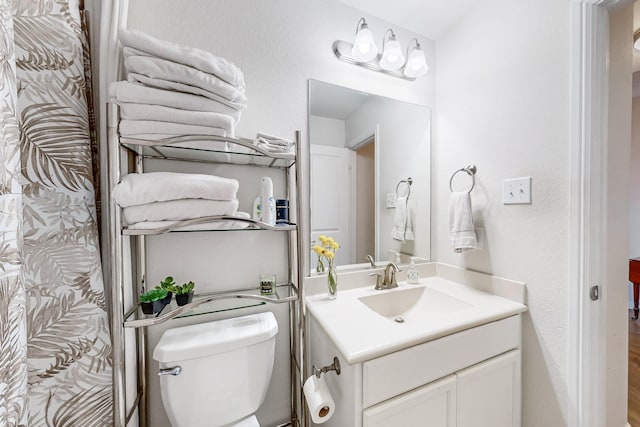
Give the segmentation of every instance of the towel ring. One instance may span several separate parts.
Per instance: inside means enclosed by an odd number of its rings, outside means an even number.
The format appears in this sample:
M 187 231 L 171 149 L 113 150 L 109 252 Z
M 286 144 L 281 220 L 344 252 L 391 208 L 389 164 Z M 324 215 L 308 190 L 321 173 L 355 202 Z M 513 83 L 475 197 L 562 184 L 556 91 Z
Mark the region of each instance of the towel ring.
M 402 183 L 406 183 L 408 186 L 408 191 L 406 197 L 409 198 L 411 190 L 411 186 L 413 181 L 411 177 L 410 177 L 405 180 L 402 180 L 397 183 L 395 194 L 396 192 L 396 199 L 398 196 L 398 190 L 400 186 Z
M 453 180 L 456 174 L 460 172 L 465 172 L 472 178 L 472 182 L 471 186 L 468 191 L 469 194 L 472 191 L 475 186 L 475 175 L 477 171 L 477 169 L 475 165 L 470 165 L 466 167 L 456 170 L 452 175 L 449 182 L 450 192 L 454 192 L 452 185 Z

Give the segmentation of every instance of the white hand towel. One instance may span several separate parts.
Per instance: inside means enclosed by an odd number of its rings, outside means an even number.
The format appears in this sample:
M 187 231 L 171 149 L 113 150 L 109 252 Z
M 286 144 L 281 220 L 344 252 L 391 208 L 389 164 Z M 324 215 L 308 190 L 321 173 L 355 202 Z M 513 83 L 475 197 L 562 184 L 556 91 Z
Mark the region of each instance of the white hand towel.
M 175 136 L 182 135 L 198 135 L 223 136 L 228 136 L 226 130 L 220 128 L 205 126 L 192 125 L 177 123 L 156 121 L 140 120 L 121 120 L 119 124 L 119 131 L 121 136 L 126 137 L 134 137 L 143 134 L 147 135 L 152 134 L 171 135 Z
M 145 86 L 124 81 L 112 82 L 110 88 L 110 97 L 118 103 L 125 103 L 123 102 L 157 105 L 192 111 L 202 111 L 220 113 L 230 115 L 237 124 L 240 117 L 240 111 L 205 97 L 191 94 L 159 89 Z
M 127 75 L 127 80 L 132 83 L 140 84 L 148 87 L 167 90 L 189 94 L 202 96 L 218 103 L 233 110 L 242 111 L 246 108 L 246 102 L 236 101 L 232 101 L 220 95 L 196 86 L 192 86 L 184 83 L 166 80 L 154 78 L 137 73 L 129 72 Z
M 394 218 L 394 222 L 391 234 L 392 239 L 402 242 L 409 240 L 414 240 L 414 236 L 412 228 L 411 213 L 408 204 L 408 197 L 403 195 L 404 196 L 398 196 L 396 200 L 396 209 Z
M 224 201 L 197 199 L 182 199 L 160 202 L 156 202 L 140 205 L 125 207 L 123 210 L 123 216 L 126 224 L 132 224 L 140 222 L 167 221 L 180 221 L 209 216 L 224 215 L 232 215 L 236 213 L 238 208 L 238 200 Z
M 123 51 L 124 55 L 124 64 L 127 71 L 144 75 L 151 78 L 177 82 L 192 86 L 198 87 L 219 95 L 229 100 L 245 104 L 247 100 L 243 90 L 237 88 L 211 74 L 205 73 L 192 67 L 170 61 L 161 58 L 146 56 L 132 56 L 126 47 Z
M 191 66 L 205 72 L 211 73 L 231 84 L 240 87 L 244 87 L 245 85 L 243 74 L 240 69 L 231 62 L 225 59 L 203 50 L 195 48 L 182 46 L 171 42 L 158 39 L 147 34 L 136 30 L 121 29 L 119 32 L 119 38 L 123 46 L 129 46 L 147 53 L 176 62 Z
M 126 207 L 162 201 L 186 199 L 229 200 L 235 200 L 239 184 L 237 180 L 220 177 L 212 175 L 164 172 L 152 172 L 148 173 L 134 173 L 126 175 L 113 189 L 112 196 L 119 206 Z
M 458 253 L 467 251 L 477 249 L 477 239 L 473 223 L 471 199 L 469 192 L 453 192 L 450 197 L 449 206 L 449 220 L 450 242 L 453 247 L 454 251 Z
M 247 222 L 239 221 L 226 220 L 222 221 L 206 222 L 198 224 L 185 226 L 176 228 L 177 231 L 202 231 L 209 230 L 232 229 L 241 229 L 246 228 L 251 224 Z M 179 221 L 157 221 L 153 222 L 141 222 L 130 225 L 126 228 L 134 230 L 157 230 L 177 224 Z M 250 214 L 243 212 L 237 212 L 233 216 L 244 219 L 250 219 Z
M 199 111 L 191 111 L 157 105 L 153 105 L 136 103 L 120 103 L 120 118 L 128 120 L 146 120 L 161 121 L 194 125 L 215 127 L 226 130 L 229 134 L 233 133 L 235 123 L 232 117 L 228 115 L 219 113 Z

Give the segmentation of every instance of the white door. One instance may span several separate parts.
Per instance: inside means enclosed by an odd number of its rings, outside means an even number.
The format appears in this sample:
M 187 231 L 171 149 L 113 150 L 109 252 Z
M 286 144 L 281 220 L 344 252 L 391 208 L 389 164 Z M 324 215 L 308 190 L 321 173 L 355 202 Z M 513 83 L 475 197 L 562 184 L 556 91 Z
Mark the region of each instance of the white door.
M 456 375 L 450 376 L 373 406 L 363 411 L 363 427 L 422 427 L 426 426 L 433 427 L 456 427 Z
M 333 238 L 342 246 L 336 255 L 336 265 L 351 264 L 355 262 L 353 258 L 354 246 L 351 241 L 351 230 L 349 214 L 352 210 L 350 150 L 343 148 L 310 144 L 310 169 L 311 203 L 311 242 L 316 241 L 321 234 Z M 311 269 L 315 269 L 317 258 L 315 254 L 311 252 Z
M 520 350 L 515 350 L 473 366 L 457 373 L 458 380 L 457 387 L 457 393 L 458 427 L 519 427 L 521 422 L 520 411 L 520 387 Z

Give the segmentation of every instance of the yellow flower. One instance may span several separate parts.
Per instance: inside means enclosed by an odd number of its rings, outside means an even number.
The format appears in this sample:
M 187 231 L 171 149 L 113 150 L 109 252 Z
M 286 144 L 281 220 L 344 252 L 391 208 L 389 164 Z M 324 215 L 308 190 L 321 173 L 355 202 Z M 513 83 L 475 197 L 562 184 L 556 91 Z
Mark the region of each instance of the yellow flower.
M 334 258 L 334 252 L 330 250 L 326 250 L 326 253 L 324 254 L 327 259 L 330 260 Z
M 326 245 L 327 240 L 326 236 L 322 235 L 321 234 L 318 238 L 318 239 L 323 246 Z
M 318 255 L 320 255 L 322 252 L 323 248 L 319 245 L 314 245 L 313 247 L 313 251 Z
M 333 241 L 332 240 L 330 247 L 331 245 L 331 247 L 334 251 L 338 249 L 339 249 L 339 244 L 337 242 Z

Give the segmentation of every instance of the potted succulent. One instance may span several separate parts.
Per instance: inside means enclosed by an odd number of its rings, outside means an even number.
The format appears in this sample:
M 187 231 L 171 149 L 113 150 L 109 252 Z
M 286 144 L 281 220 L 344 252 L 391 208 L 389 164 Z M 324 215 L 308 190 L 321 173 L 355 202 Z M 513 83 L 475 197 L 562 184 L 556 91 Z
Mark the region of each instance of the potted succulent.
M 182 306 L 191 302 L 193 298 L 195 283 L 190 281 L 181 285 L 177 285 L 173 286 L 173 290 L 176 296 L 176 299 L 178 306 Z
M 170 303 L 173 295 L 173 289 L 175 285 L 174 277 L 168 276 L 163 280 L 162 280 L 158 286 L 157 285 L 155 289 L 161 289 L 166 290 L 167 294 L 164 300 L 164 304 L 167 305 Z
M 158 313 L 162 310 L 165 305 L 164 300 L 167 296 L 167 291 L 163 289 L 159 288 L 155 288 L 142 294 L 139 299 L 140 303 L 143 313 L 148 314 L 153 314 Z

